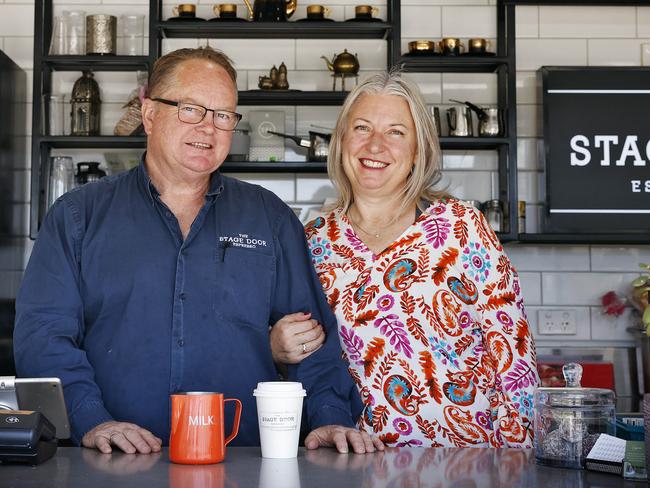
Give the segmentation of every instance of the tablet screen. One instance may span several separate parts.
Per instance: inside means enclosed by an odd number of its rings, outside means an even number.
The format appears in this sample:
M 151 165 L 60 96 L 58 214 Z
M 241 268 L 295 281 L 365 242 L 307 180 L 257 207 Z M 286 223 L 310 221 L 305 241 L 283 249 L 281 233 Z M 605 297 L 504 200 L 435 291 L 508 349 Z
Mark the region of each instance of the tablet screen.
M 57 378 L 16 378 L 10 377 L 14 382 L 14 389 L 0 390 L 0 408 L 37 411 L 43 414 L 56 428 L 56 438 L 61 439 L 66 439 L 70 437 L 70 430 L 61 381 Z

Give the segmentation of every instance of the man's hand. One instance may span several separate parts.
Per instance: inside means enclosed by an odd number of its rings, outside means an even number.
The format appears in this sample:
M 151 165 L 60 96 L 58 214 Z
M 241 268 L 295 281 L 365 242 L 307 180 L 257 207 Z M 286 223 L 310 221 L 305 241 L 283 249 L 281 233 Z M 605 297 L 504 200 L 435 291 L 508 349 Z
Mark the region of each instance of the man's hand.
M 283 316 L 271 329 L 270 334 L 270 341 L 273 358 L 276 363 L 291 364 L 297 364 L 317 350 L 321 347 L 325 340 L 325 335 L 323 327 L 314 319 L 310 319 L 311 314 L 299 312 Z
M 341 453 L 348 453 L 348 444 L 352 446 L 353 452 L 358 454 L 375 452 L 375 450 L 384 451 L 384 444 L 378 438 L 356 429 L 335 425 L 327 425 L 316 429 L 309 433 L 305 439 L 305 447 L 308 449 L 316 449 L 320 447 L 335 447 Z
M 153 452 L 161 452 L 162 440 L 156 437 L 149 431 L 131 423 L 113 421 L 109 421 L 98 425 L 84 435 L 81 442 L 84 447 L 97 449 L 104 453 L 112 453 L 112 446 L 117 447 L 126 453 L 132 454 L 137 452 L 147 454 Z

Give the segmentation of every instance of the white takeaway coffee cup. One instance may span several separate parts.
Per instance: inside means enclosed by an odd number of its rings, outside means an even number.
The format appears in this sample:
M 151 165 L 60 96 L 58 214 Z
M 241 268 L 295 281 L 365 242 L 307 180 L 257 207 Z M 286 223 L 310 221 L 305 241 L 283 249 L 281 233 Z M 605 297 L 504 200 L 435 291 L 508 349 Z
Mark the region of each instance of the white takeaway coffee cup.
M 306 394 L 300 382 L 259 382 L 253 393 L 256 398 L 262 457 L 267 458 L 291 458 L 297 456 L 301 419 L 303 398 Z

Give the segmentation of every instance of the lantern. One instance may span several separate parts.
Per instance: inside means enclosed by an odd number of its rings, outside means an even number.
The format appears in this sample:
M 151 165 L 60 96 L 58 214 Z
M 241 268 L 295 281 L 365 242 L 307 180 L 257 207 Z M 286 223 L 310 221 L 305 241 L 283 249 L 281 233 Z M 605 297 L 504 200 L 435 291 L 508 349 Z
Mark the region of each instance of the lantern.
M 94 79 L 91 71 L 83 71 L 83 75 L 74 84 L 71 97 L 71 135 L 76 136 L 95 136 L 100 134 L 100 111 L 101 103 L 98 83 Z

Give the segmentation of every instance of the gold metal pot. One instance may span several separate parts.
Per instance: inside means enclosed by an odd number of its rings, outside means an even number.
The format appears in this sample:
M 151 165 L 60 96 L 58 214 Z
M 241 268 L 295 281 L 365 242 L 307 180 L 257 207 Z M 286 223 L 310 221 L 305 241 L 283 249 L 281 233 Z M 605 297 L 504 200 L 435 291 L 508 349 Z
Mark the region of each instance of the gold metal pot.
M 331 61 L 324 56 L 320 57 L 326 61 L 329 70 L 334 72 L 335 75 L 354 75 L 358 74 L 359 68 L 359 62 L 357 56 L 347 52 L 345 48 L 343 53 L 334 55 Z
M 408 43 L 409 53 L 419 53 L 424 52 L 435 53 L 435 47 L 436 43 L 434 41 L 426 40 L 415 40 L 417 41 L 412 41 Z

